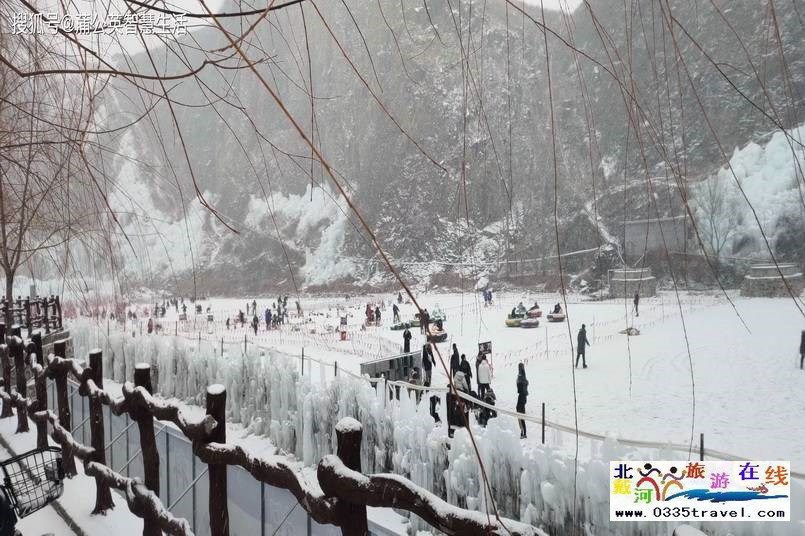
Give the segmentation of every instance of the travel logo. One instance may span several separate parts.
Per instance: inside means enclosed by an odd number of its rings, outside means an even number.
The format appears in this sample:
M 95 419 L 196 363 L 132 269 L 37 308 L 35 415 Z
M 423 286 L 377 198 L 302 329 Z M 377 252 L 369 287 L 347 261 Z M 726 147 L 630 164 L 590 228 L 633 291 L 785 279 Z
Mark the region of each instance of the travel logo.
M 790 463 L 781 461 L 614 461 L 610 463 L 610 520 L 615 521 L 694 519 L 702 520 L 787 521 L 790 516 Z

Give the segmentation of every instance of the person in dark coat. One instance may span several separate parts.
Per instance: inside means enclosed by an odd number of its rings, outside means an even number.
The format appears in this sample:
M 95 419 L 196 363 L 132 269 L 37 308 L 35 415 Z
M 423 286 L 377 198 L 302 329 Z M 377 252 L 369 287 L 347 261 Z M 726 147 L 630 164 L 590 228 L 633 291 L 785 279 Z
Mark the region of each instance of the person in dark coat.
M 431 385 L 432 369 L 435 362 L 431 348 L 429 344 L 423 345 L 422 354 L 422 364 L 424 373 L 423 384 L 425 387 L 429 387 Z
M 461 361 L 459 367 L 459 371 L 463 372 L 465 380 L 466 380 L 468 389 L 471 384 L 472 374 L 472 368 L 466 358 L 466 354 L 461 354 Z
M 420 315 L 420 321 L 421 333 L 428 335 L 429 331 L 429 327 L 430 319 L 427 309 L 423 309 Z
M 397 301 L 400 304 L 404 303 L 403 302 L 403 298 L 401 292 L 398 292 Z
M 451 377 L 455 375 L 455 372 L 459 370 L 460 364 L 460 356 L 455 343 L 453 343 L 452 347 L 452 351 L 450 363 L 450 371 Z
M 393 314 L 393 321 L 394 323 L 398 323 L 400 322 L 399 309 L 397 305 L 398 304 L 393 304 L 392 308 Z
M 378 325 L 379 326 L 381 322 L 381 311 L 379 306 L 376 306 L 375 309 L 375 317 L 376 325 Z
M 801 335 L 800 354 L 800 368 L 803 369 L 803 365 L 805 362 L 805 330 L 803 330 Z
M 639 317 L 639 302 L 640 300 L 639 291 L 635 291 L 633 302 L 634 306 L 635 316 Z
M 518 413 L 524 414 L 528 393 L 528 385 L 529 383 L 526 377 L 524 365 L 523 363 L 518 363 L 518 374 L 516 382 L 518 396 L 517 400 L 516 409 Z M 521 439 L 526 439 L 526 425 L 524 419 L 518 419 L 519 426 L 521 431 Z
M 411 331 L 407 328 L 406 328 L 403 333 L 404 344 L 403 347 L 403 353 L 409 353 L 410 351 L 410 341 L 412 337 Z
M 478 413 L 478 424 L 485 427 L 490 419 L 496 417 L 497 413 L 496 411 L 486 407 L 481 407 Z M 489 405 L 494 406 L 496 401 L 496 395 L 490 386 L 482 396 L 482 401 Z
M 448 426 L 448 437 L 453 438 L 455 428 L 461 427 L 465 427 L 469 418 L 469 407 L 467 403 L 453 394 L 452 390 L 448 389 L 446 396 L 446 406 Z M 453 378 L 453 385 L 457 391 L 469 393 L 469 385 L 462 371 L 458 370 Z
M 230 328 L 230 319 L 228 316 L 226 319 L 226 327 L 228 331 Z
M 256 336 L 258 331 L 259 325 L 259 319 L 258 317 L 255 313 L 253 316 L 252 323 L 252 327 L 254 331 L 254 332 Z
M 587 368 L 585 355 L 586 351 L 586 346 L 591 346 L 586 336 L 586 327 L 583 323 L 578 333 L 577 338 L 577 354 L 575 366 L 577 368 L 578 366 L 579 358 L 582 358 L 583 368 Z
M 266 308 L 264 313 L 264 317 L 267 331 L 269 329 L 270 329 L 271 324 L 271 320 L 272 314 L 270 309 Z

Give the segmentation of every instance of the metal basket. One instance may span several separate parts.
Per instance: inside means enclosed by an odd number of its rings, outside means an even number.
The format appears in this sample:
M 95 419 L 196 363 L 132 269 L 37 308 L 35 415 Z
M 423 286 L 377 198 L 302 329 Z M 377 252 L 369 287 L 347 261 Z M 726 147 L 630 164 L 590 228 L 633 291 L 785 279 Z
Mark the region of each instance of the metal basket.
M 61 496 L 63 489 L 64 471 L 62 463 L 61 449 L 56 447 L 47 447 L 33 450 L 6 460 L 0 463 L 4 474 L 4 486 L 9 493 L 18 516 L 23 518 L 44 507 Z

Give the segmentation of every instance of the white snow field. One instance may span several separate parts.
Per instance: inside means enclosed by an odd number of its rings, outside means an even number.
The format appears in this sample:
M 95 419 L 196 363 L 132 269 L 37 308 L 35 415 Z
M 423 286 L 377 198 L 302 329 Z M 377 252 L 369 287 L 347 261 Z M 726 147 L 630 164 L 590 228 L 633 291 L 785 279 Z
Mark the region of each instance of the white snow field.
M 568 296 L 569 323 L 544 323 L 537 329 L 505 328 L 504 315 L 521 300 L 529 306 L 536 298 L 544 309 L 560 300 L 557 295 L 496 293 L 496 305 L 485 309 L 474 293 L 421 295 L 419 300 L 432 311 L 438 302 L 447 315 L 448 340 L 438 348 L 446 360 L 450 343 L 455 342 L 461 352 L 474 356 L 478 341 L 493 341 L 494 386 L 500 407 L 514 409 L 516 363 L 525 362 L 530 382 L 527 412 L 539 417 L 539 402 L 546 402 L 548 421 L 574 425 L 573 373 L 580 430 L 608 436 L 606 441 L 581 439 L 576 473 L 574 434 L 549 429 L 545 446 L 541 445 L 539 423 L 529 423 L 529 439 L 520 441 L 515 419 L 503 416 L 492 420 L 487 428 L 472 427 L 503 515 L 523 521 L 561 526 L 570 512 L 574 495 L 582 506 L 583 524 L 593 534 L 670 534 L 673 524 L 609 523 L 608 514 L 607 462 L 616 459 L 688 459 L 688 453 L 661 447 L 635 449 L 616 442 L 617 438 L 690 445 L 693 418 L 690 360 L 694 371 L 696 407 L 691 458 L 698 459 L 699 432 L 705 434 L 705 448 L 746 458 L 791 460 L 793 472 L 801 472 L 805 458 L 801 420 L 804 409 L 805 372 L 795 363 L 800 330 L 805 329 L 805 320 L 791 300 L 731 297 L 749 332 L 723 295 L 683 293 L 664 292 L 641 301 L 641 316 L 633 317 L 630 300 L 589 301 L 577 295 Z M 387 399 L 384 388 L 373 389 L 366 381 L 343 372 L 358 372 L 360 361 L 401 350 L 401 332 L 389 330 L 391 306 L 387 303 L 382 317 L 387 327 L 360 329 L 365 303 L 382 297 L 368 296 L 346 301 L 342 298 L 302 299 L 307 319 L 292 319 L 292 325 L 271 332 L 223 327 L 223 317 L 245 307 L 246 299 L 209 301 L 216 322 L 174 322 L 175 312 L 162 321 L 163 335 L 139 336 L 140 326 L 127 323 L 125 334 L 112 324 L 77 321 L 71 327 L 78 357 L 94 346 L 103 347 L 105 374 L 117 381 L 128 379 L 135 362 L 150 361 L 159 372 L 154 388 L 163 395 L 203 406 L 202 394 L 208 384 L 221 383 L 228 389 L 228 417 L 255 435 L 251 441 L 268 443 L 310 467 L 334 448 L 334 425 L 342 416 L 356 417 L 364 425 L 363 466 L 365 472 L 395 471 L 455 503 L 484 510 L 477 462 L 466 432 L 459 430 L 448 451 L 445 427 L 433 425 L 425 398 L 419 406 L 403 391 L 400 402 Z M 791 524 L 706 523 L 718 535 L 792 535 L 805 533 L 803 505 L 794 500 Z M 573 369 L 570 342 L 582 322 L 588 326 L 588 369 Z M 326 326 L 336 326 L 344 305 L 349 313 L 350 340 L 340 341 Z M 628 325 L 642 330 L 639 336 L 627 337 L 618 332 Z M 301 375 L 301 350 L 324 365 L 305 359 L 305 375 Z M 423 342 L 419 330 L 413 327 L 412 350 Z M 446 385 L 443 373 L 436 373 L 434 387 Z M 413 305 L 404 305 L 403 319 L 412 317 Z M 336 378 L 329 363 L 337 361 L 340 373 Z M 258 312 L 272 302 L 258 299 Z M 413 519 L 414 528 L 425 529 L 425 524 Z M 795 480 L 795 493 L 801 493 L 801 481 Z

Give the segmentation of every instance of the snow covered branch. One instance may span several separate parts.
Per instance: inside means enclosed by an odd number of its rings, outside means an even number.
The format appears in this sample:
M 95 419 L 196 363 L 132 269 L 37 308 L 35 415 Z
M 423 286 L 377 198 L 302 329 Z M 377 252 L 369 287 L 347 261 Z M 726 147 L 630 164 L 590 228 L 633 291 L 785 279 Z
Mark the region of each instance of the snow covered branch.
M 109 486 L 123 492 L 131 512 L 141 518 L 153 521 L 155 525 L 165 533 L 176 536 L 192 536 L 193 532 L 187 520 L 175 517 L 166 509 L 157 496 L 137 479 L 128 478 L 123 476 L 104 465 L 94 462 L 87 462 L 85 466 L 85 473 Z
M 256 457 L 239 446 L 227 445 L 216 443 L 210 443 L 202 445 L 196 444 L 194 448 L 195 453 L 204 463 L 211 464 L 237 465 L 242 467 L 258 480 L 270 485 L 290 491 L 305 510 L 318 522 L 324 524 L 338 524 L 336 502 L 332 499 L 324 496 L 320 489 L 311 485 L 305 480 L 300 467 L 295 467 L 283 456 Z
M 497 520 L 492 514 L 462 509 L 447 502 L 399 475 L 391 474 L 365 475 L 359 472 L 351 470 L 335 455 L 326 455 L 318 465 L 317 476 L 324 493 L 348 502 L 378 507 L 393 507 L 414 513 L 439 530 L 449 535 L 477 534 L 547 536 L 544 532 L 532 526 L 504 518 Z

